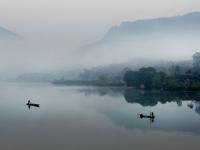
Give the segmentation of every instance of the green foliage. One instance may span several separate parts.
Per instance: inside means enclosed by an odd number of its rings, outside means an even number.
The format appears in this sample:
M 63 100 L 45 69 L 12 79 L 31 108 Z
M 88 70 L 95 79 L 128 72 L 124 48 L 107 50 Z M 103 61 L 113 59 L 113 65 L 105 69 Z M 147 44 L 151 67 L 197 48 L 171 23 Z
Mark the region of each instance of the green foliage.
M 166 83 L 166 74 L 162 72 L 157 72 L 159 73 L 155 73 L 152 79 L 152 88 L 157 89 L 162 89 L 163 87 Z
M 184 83 L 183 82 L 176 80 L 178 79 L 172 78 L 167 78 L 166 81 L 166 83 L 164 87 L 165 90 L 185 90 L 186 88 Z
M 138 86 L 139 85 L 139 81 L 140 77 L 138 72 L 132 71 L 127 71 L 124 76 L 124 80 L 127 86 L 134 86 L 132 85 Z
M 191 71 L 188 71 L 184 74 L 186 75 L 179 75 L 179 67 L 176 67 L 176 71 L 175 75 L 171 76 L 170 76 L 163 72 L 157 72 L 156 69 L 155 69 L 151 67 L 146 67 L 148 68 L 142 68 L 138 71 L 128 71 L 125 73 L 124 80 L 127 86 L 135 87 L 137 88 L 141 88 L 141 85 L 143 85 L 145 89 L 158 89 L 180 91 L 178 90 L 187 91 L 193 91 L 200 90 L 200 80 L 197 79 L 193 77 Z
M 127 86 L 141 87 L 143 85 L 145 89 L 158 88 L 162 88 L 163 85 L 165 81 L 166 74 L 162 72 L 157 72 L 155 68 L 151 67 L 145 67 L 147 68 L 142 68 L 138 71 L 127 71 L 124 76 L 124 80 Z

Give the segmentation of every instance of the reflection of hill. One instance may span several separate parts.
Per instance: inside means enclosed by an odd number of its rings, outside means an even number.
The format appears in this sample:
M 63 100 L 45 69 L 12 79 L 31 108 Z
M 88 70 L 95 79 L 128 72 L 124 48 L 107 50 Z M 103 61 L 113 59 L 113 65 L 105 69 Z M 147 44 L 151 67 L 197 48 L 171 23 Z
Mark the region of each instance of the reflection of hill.
M 158 91 L 142 91 L 131 89 L 127 89 L 124 94 L 125 100 L 129 103 L 138 103 L 142 105 L 143 106 L 154 106 L 159 102 L 165 104 L 163 103 L 169 102 L 176 101 L 178 105 L 181 105 L 181 101 L 186 100 L 193 100 L 200 101 L 200 93 L 196 92 L 176 92 Z

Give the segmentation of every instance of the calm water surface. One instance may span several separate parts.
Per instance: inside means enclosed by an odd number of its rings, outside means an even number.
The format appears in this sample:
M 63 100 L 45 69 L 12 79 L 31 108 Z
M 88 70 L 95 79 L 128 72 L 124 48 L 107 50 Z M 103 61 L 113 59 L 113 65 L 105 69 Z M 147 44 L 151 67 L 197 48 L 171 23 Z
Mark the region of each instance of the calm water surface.
M 140 91 L 132 89 L 106 88 L 80 87 L 76 87 L 54 86 L 50 84 L 22 83 L 5 83 L 0 83 L 0 149 L 3 150 L 113 150 L 128 150 L 132 149 L 145 150 L 167 149 L 174 150 L 180 149 L 185 150 L 185 149 L 200 150 L 200 93 L 171 92 L 149 91 Z M 156 118 L 153 120 L 138 118 L 138 113 L 148 114 L 151 111 L 155 112 Z M 28 99 L 41 105 L 40 108 L 31 107 L 30 109 L 25 105 Z

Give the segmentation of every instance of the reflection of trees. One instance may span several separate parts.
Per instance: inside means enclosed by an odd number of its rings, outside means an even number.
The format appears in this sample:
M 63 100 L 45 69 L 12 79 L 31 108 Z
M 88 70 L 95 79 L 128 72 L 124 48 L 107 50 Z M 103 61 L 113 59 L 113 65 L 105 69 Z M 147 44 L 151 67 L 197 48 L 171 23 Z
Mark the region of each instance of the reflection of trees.
M 176 100 L 176 102 L 178 106 L 182 106 L 182 100 L 180 99 L 181 100 Z
M 124 96 L 127 102 L 130 103 L 138 103 L 144 106 L 152 106 L 156 105 L 158 101 L 157 102 L 157 98 L 153 93 L 141 91 L 135 90 L 128 89 L 130 90 L 126 90 L 124 94 Z
M 196 109 L 195 107 L 195 112 L 199 114 L 200 116 L 200 101 L 196 101 L 195 103 Z
M 128 89 L 121 87 L 123 88 L 115 87 L 117 88 L 111 87 L 113 88 L 107 87 L 92 87 L 88 88 L 82 88 L 78 91 L 85 94 L 85 96 L 96 95 L 103 96 L 107 95 L 115 98 L 120 96 L 124 96 L 126 102 L 131 103 L 137 103 L 145 107 L 148 106 L 155 106 L 159 102 L 163 104 L 167 103 L 168 102 L 176 102 L 178 106 L 182 106 L 182 102 L 185 100 L 192 100 L 195 105 L 195 112 L 199 114 L 200 116 L 200 92 L 185 92 L 177 91 L 179 92 L 165 91 L 161 91 L 157 90 L 157 91 L 144 90 L 140 90 L 132 88 L 126 88 Z M 193 109 L 193 108 L 194 107 L 190 108 Z
M 138 103 L 142 105 L 143 106 L 154 106 L 159 102 L 165 104 L 163 103 L 175 101 L 179 107 L 180 105 L 181 107 L 183 99 L 184 100 L 193 100 L 200 101 L 200 93 L 196 92 L 176 92 L 158 91 L 142 91 L 131 89 L 127 89 L 124 94 L 124 96 L 127 102 L 130 103 Z
M 140 90 L 132 88 L 123 88 L 115 87 L 117 88 L 111 87 L 92 87 L 88 88 L 83 88 L 79 89 L 79 92 L 83 93 L 87 96 L 94 95 L 104 96 L 107 95 L 113 97 L 118 97 L 122 95 L 123 95 L 127 103 L 138 103 L 142 105 L 143 106 L 155 106 L 159 102 L 163 104 L 164 104 L 167 102 L 176 102 L 178 106 L 182 106 L 182 101 L 187 100 L 194 100 L 197 102 L 194 104 L 198 104 L 197 113 L 198 111 L 200 115 L 200 92 L 183 92 L 179 91 L 177 92 L 167 91 L 151 90 L 153 91 L 147 90 Z

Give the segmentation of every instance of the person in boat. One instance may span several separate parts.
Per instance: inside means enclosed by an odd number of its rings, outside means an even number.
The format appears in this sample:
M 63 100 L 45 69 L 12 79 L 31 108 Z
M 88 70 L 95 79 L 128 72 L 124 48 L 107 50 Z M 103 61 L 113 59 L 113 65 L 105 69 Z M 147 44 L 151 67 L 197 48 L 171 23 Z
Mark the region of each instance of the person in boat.
M 27 104 L 29 105 L 30 104 L 30 100 L 29 99 Z
M 149 115 L 137 114 L 141 117 L 139 118 L 155 118 L 153 111 L 152 113 L 151 111 Z
M 153 112 L 150 112 L 150 118 L 154 118 L 155 117 Z
M 27 104 L 26 104 L 29 108 L 29 110 L 31 106 L 37 107 L 41 107 L 40 106 L 39 104 L 31 103 L 31 101 L 29 99 Z
M 146 117 L 142 114 L 139 114 L 140 118 Z
M 30 100 L 28 100 L 28 103 L 26 104 L 28 107 L 30 111 L 31 104 L 30 106 Z

